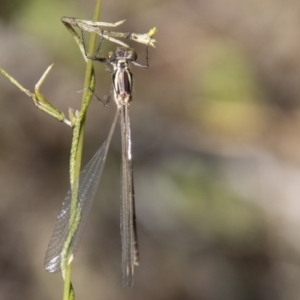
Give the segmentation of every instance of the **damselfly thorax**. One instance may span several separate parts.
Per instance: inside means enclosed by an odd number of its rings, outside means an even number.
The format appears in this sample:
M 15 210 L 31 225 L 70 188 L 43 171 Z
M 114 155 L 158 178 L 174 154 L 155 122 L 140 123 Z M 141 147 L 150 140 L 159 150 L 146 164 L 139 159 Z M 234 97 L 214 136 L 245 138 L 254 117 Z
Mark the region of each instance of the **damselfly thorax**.
M 107 61 L 113 66 L 114 73 L 113 71 L 112 79 L 114 91 L 114 96 L 117 106 L 119 107 L 122 105 L 128 105 L 132 101 L 133 77 L 132 73 L 131 73 L 129 68 L 132 61 L 136 61 L 137 57 L 136 52 L 132 49 L 127 49 L 123 47 L 118 47 L 115 52 L 109 52 Z

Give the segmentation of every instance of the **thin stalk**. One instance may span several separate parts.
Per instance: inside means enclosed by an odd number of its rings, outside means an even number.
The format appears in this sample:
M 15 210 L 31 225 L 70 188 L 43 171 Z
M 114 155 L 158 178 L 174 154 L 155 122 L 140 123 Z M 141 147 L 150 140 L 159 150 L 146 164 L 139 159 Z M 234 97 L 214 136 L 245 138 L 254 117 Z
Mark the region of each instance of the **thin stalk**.
M 83 92 L 82 102 L 82 106 L 80 111 L 78 114 L 74 129 L 73 136 L 71 155 L 70 170 L 71 189 L 75 195 L 72 198 L 71 210 L 76 208 L 77 192 L 77 187 L 74 187 L 75 179 L 78 178 L 80 172 L 82 152 L 83 145 L 84 131 L 84 126 L 86 111 L 92 97 L 92 94 L 90 90 L 85 87 L 89 87 L 94 91 L 94 76 L 92 63 L 91 59 L 87 61 L 84 83 L 85 88 Z M 63 300 L 70 300 L 75 299 L 74 291 L 72 287 L 71 278 L 71 262 L 66 268 L 64 275 L 64 287 Z M 89 43 L 88 52 L 90 56 L 93 56 L 96 42 L 96 34 L 92 33 Z M 95 22 L 99 20 L 102 0 L 97 0 L 93 18 Z

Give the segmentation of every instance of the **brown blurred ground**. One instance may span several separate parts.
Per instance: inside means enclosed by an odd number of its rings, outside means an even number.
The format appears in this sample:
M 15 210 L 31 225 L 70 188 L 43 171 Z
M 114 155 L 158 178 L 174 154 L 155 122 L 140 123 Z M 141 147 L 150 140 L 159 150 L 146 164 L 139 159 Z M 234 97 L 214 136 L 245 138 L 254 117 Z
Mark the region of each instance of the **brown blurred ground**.
M 299 237 L 300 215 L 300 3 L 296 1 L 181 0 L 163 1 L 132 1 L 103 1 L 102 20 L 114 22 L 126 18 L 123 31 L 145 32 L 155 25 L 159 28 L 157 49 L 151 49 L 150 70 L 134 68 L 135 90 L 131 113 L 139 237 L 141 262 L 136 272 L 134 289 L 122 289 L 119 220 L 120 178 L 120 133 L 115 134 L 101 184 L 74 264 L 73 281 L 78 299 L 123 299 L 280 300 L 300 299 Z M 62 276 L 46 274 L 43 267 L 44 254 L 62 201 L 68 189 L 68 161 L 72 130 L 37 110 L 26 96 L 9 83 L 4 77 L 0 78 L 0 299 L 62 299 Z M 1 2 L 0 17 L 0 66 L 31 90 L 47 66 L 57 62 L 42 89 L 48 99 L 67 114 L 68 107 L 79 108 L 81 96 L 75 91 L 83 89 L 84 63 L 72 38 L 60 22 L 62 15 L 91 19 L 94 1 L 5 1 Z M 115 107 L 113 103 L 106 108 L 94 100 L 88 114 L 83 162 L 87 162 L 106 137 Z M 97 95 L 103 95 L 109 90 L 110 76 L 100 64 L 97 75 Z M 140 61 L 145 59 L 143 47 L 137 47 Z M 104 53 L 115 46 L 107 44 Z

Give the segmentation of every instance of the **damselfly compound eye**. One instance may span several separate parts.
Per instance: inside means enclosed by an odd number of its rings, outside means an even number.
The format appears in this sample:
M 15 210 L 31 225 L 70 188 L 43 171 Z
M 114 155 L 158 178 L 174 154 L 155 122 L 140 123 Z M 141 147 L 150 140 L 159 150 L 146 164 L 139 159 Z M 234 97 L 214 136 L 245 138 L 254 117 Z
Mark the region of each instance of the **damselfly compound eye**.
M 137 55 L 135 51 L 133 50 L 128 50 L 128 59 L 132 61 L 136 61 L 137 59 Z
M 113 51 L 109 51 L 107 57 L 108 55 L 108 59 L 110 62 L 114 62 L 116 58 L 116 56 L 114 52 Z

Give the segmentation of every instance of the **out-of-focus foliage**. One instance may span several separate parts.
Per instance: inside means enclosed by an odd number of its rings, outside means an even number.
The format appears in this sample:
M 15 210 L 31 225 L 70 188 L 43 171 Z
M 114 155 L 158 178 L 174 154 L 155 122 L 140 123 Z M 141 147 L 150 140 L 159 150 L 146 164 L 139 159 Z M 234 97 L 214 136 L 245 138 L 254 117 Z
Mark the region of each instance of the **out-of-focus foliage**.
M 26 6 L 30 5 L 31 1 L 29 0 L 24 1 L 20 0 L 11 0 L 13 1 L 7 0 L 3 0 L 2 2 L 1 0 L 1 5 L 0 16 L 3 21 L 7 22 L 11 22 L 14 18 L 16 16 L 20 15 L 21 11 L 26 8 Z

